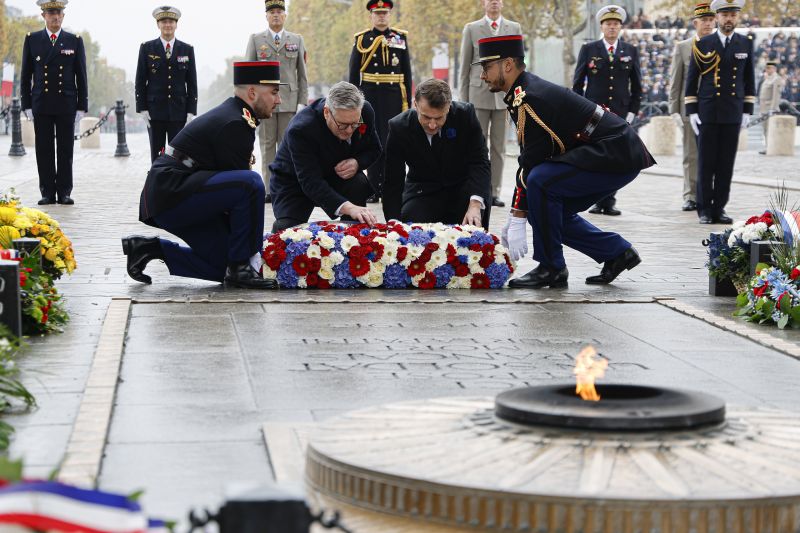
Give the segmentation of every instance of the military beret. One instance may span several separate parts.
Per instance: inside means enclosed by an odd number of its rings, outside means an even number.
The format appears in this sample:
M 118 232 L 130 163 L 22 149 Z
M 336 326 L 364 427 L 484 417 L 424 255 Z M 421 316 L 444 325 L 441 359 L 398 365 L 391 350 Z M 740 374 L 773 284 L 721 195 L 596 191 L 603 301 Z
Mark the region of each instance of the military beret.
M 234 62 L 233 81 L 234 85 L 288 85 L 280 82 L 280 62 L 258 61 L 254 62 Z

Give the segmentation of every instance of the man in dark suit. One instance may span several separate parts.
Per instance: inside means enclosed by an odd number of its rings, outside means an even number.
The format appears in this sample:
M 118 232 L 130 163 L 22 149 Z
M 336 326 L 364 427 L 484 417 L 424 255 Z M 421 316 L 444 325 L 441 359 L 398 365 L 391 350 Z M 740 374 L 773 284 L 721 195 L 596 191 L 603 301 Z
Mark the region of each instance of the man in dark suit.
M 716 0 L 711 3 L 711 9 L 716 12 L 718 30 L 695 43 L 687 77 L 685 93 L 686 111 L 693 129 L 698 136 L 698 172 L 697 205 L 700 224 L 729 224 L 733 222 L 724 209 L 728 201 L 740 133 L 749 124 L 749 116 L 753 113 L 756 96 L 753 49 L 752 40 L 734 32 L 745 0 Z
M 485 139 L 473 105 L 469 103 L 453 102 L 449 85 L 442 80 L 430 79 L 417 86 L 414 99 L 417 106 L 390 120 L 386 151 L 386 164 L 383 206 L 386 220 L 395 219 L 416 222 L 441 222 L 449 224 L 469 224 L 487 227 L 492 199 L 491 168 Z M 406 177 L 406 164 L 409 169 Z
M 385 145 L 389 120 L 410 107 L 412 91 L 412 75 L 407 31 L 390 26 L 390 16 L 395 3 L 391 0 L 368 0 L 366 6 L 369 12 L 372 28 L 355 34 L 349 65 L 349 82 L 361 89 L 375 113 L 376 126 L 381 145 Z M 367 172 L 376 194 L 370 198 L 370 202 L 377 202 L 381 196 L 384 177 L 384 160 L 382 154 L 380 158 Z
M 260 275 L 264 217 L 264 185 L 260 175 L 251 169 L 255 161 L 253 149 L 259 119 L 268 118 L 279 104 L 280 62 L 234 63 L 235 95 L 187 125 L 156 160 L 148 174 L 140 199 L 140 220 L 146 224 L 166 230 L 182 239 L 189 247 L 164 239 L 132 236 L 122 239 L 123 251 L 127 257 L 127 273 L 138 282 L 151 283 L 151 278 L 143 273 L 150 260 L 164 260 L 172 275 L 222 282 L 233 287 L 260 289 L 277 288 L 276 281 L 265 279 Z
M 642 96 L 641 72 L 639 56 L 637 48 L 620 40 L 619 34 L 626 17 L 625 9 L 615 5 L 608 5 L 599 10 L 596 17 L 601 27 L 603 39 L 582 45 L 573 79 L 573 91 L 604 107 L 625 120 L 630 124 L 638 113 Z M 616 215 L 622 214 L 616 207 L 615 192 L 600 201 L 588 212 L 595 214 Z
M 38 0 L 46 26 L 44 30 L 27 34 L 23 48 L 20 87 L 22 107 L 29 119 L 33 118 L 36 137 L 36 155 L 40 190 L 42 197 L 37 204 L 44 205 L 56 203 L 70 205 L 74 204 L 71 194 L 73 187 L 73 169 L 74 127 L 77 112 L 84 113 L 88 111 L 88 85 L 84 45 L 81 37 L 62 30 L 64 9 L 69 0 L 56 1 Z
M 609 284 L 623 271 L 637 266 L 641 259 L 630 243 L 614 232 L 602 232 L 578 214 L 603 197 L 633 181 L 642 169 L 652 166 L 655 162 L 636 133 L 623 119 L 569 90 L 546 81 L 525 71 L 523 39 L 520 35 L 482 39 L 479 43 L 482 76 L 492 91 L 503 92 L 512 119 L 517 127 L 518 140 L 521 147 L 520 166 L 509 220 L 502 232 L 502 240 L 515 260 L 525 256 L 528 250 L 527 223 L 533 228 L 534 259 L 540 262 L 536 269 L 508 284 L 513 288 L 565 287 L 569 276 L 563 253 L 563 244 L 583 253 L 603 264 L 600 274 L 586 279 L 588 284 Z
M 175 38 L 175 30 L 182 13 L 176 7 L 163 6 L 155 9 L 153 14 L 162 35 L 154 40 L 142 43 L 140 48 L 136 74 L 135 90 L 136 94 L 136 111 L 141 114 L 147 124 L 150 136 L 151 160 L 155 160 L 164 148 L 167 140 L 172 141 L 185 125 L 197 112 L 198 90 L 194 50 L 192 46 Z
M 275 218 L 274 232 L 307 222 L 314 208 L 321 207 L 331 219 L 340 216 L 345 219 L 371 224 L 377 223 L 377 217 L 366 207 L 366 200 L 374 192 L 364 172 L 381 156 L 381 146 L 376 129 L 374 111 L 357 87 L 347 82 L 339 82 L 332 87 L 327 98 L 318 99 L 298 113 L 288 127 L 275 159 L 270 168 L 272 175 L 270 187 Z

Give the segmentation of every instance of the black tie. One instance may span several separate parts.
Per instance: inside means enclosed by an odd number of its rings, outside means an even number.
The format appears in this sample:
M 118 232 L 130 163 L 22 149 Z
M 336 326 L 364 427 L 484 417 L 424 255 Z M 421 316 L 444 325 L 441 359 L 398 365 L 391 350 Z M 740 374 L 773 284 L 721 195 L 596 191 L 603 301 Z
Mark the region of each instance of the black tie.
M 730 37 L 728 37 L 730 36 L 726 37 L 725 43 L 725 47 L 726 49 L 730 42 Z

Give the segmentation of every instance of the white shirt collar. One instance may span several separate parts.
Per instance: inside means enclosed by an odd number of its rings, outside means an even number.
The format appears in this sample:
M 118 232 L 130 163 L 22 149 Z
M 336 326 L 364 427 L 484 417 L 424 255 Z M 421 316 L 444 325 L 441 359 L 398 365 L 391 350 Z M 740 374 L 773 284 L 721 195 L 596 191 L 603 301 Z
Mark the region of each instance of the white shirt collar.
M 58 40 L 59 36 L 60 38 L 60 34 L 62 31 L 62 29 L 59 29 L 55 34 Z M 46 29 L 48 36 L 49 37 L 54 34 L 48 29 Z
M 174 36 L 172 40 L 168 41 L 164 40 L 163 37 L 160 37 L 160 41 L 161 41 L 164 48 L 166 51 L 166 46 L 169 41 L 171 52 L 172 51 L 173 51 L 175 47 L 175 43 L 176 39 Z
M 603 41 L 605 45 L 606 50 L 613 46 L 614 48 L 615 54 L 618 48 L 619 41 L 618 39 L 613 43 L 609 43 L 604 37 Z
M 430 145 L 432 146 L 432 140 L 434 136 L 434 135 L 429 134 L 423 130 L 427 137 Z M 442 136 L 442 130 L 440 129 L 438 133 L 436 134 L 440 139 Z
M 503 19 L 502 15 L 495 21 L 494 21 L 490 18 L 488 16 L 484 16 L 487 23 L 490 27 L 493 22 L 496 22 L 498 26 L 498 30 L 501 25 L 502 25 Z
M 724 48 L 726 38 L 730 37 L 732 41 L 733 36 L 733 32 L 730 36 L 727 36 L 718 29 L 717 28 L 717 33 Z
M 285 31 L 283 28 L 281 31 L 276 34 L 280 36 L 281 41 L 283 41 L 284 37 L 284 33 Z M 275 39 L 276 33 L 274 32 L 270 29 L 268 29 L 269 32 L 272 40 L 274 41 Z

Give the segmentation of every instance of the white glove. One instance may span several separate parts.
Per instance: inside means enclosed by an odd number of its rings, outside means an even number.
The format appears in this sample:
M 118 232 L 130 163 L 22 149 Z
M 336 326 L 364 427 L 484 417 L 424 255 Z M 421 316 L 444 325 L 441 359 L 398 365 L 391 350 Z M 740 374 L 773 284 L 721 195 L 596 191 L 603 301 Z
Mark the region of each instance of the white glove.
M 150 118 L 149 111 L 145 110 L 139 113 L 145 122 L 148 128 L 150 127 Z
M 79 123 L 83 118 L 84 118 L 85 114 L 84 112 L 79 110 L 79 111 L 76 112 L 75 121 Z
M 195 117 L 195 115 L 191 113 L 187 113 L 187 123 L 191 122 Z
M 700 136 L 699 135 L 699 127 L 702 123 L 697 113 L 692 113 L 694 114 L 690 114 L 690 123 L 692 128 L 696 135 Z
M 748 128 L 750 120 L 750 115 L 744 113 L 742 117 L 741 128 L 744 129 Z
M 635 117 L 635 114 L 632 112 L 628 112 L 627 116 L 626 117 L 626 122 L 631 125 Z
M 24 115 L 27 119 L 28 121 L 33 120 L 32 111 L 31 109 L 27 109 L 23 111 Z
M 507 221 L 501 231 L 501 242 L 502 246 L 508 249 L 509 245 L 508 240 L 508 234 L 511 223 L 513 216 L 509 214 Z
M 508 231 L 509 252 L 513 260 L 516 261 L 526 256 L 528 252 L 527 228 L 528 222 L 526 218 L 510 217 L 510 225 Z

